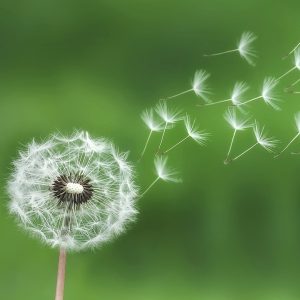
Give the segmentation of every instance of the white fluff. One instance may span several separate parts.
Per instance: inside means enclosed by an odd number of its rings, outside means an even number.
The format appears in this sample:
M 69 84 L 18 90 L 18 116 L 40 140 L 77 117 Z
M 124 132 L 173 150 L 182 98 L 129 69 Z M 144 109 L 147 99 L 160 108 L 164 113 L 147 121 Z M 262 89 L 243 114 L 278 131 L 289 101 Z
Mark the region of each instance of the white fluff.
M 245 59 L 249 64 L 254 66 L 255 64 L 253 58 L 257 57 L 256 56 L 256 54 L 253 48 L 252 49 L 252 44 L 257 38 L 257 37 L 254 33 L 247 31 L 248 32 L 243 32 L 241 37 L 238 43 L 238 50 L 241 57 Z
M 260 145 L 266 150 L 270 152 L 272 152 L 273 148 L 275 147 L 277 142 L 274 138 L 270 137 L 267 136 L 265 132 L 264 127 L 261 128 L 258 124 L 259 123 L 255 123 L 254 128 L 253 127 L 255 137 L 258 144 Z
M 278 82 L 275 78 L 269 77 L 268 77 L 264 79 L 263 85 L 261 93 L 261 97 L 263 98 L 264 102 L 272 107 L 277 110 L 280 110 L 280 107 L 275 103 L 279 101 L 280 101 L 276 96 L 274 93 L 274 88 L 277 86 Z
M 247 118 L 238 118 L 236 113 L 236 109 L 234 108 L 228 108 L 224 116 L 225 119 L 232 128 L 237 131 L 242 131 L 253 126 L 249 121 L 251 119 Z
M 167 166 L 167 161 L 168 159 L 169 158 L 165 157 L 157 156 L 154 161 L 157 177 L 158 178 L 164 181 L 179 182 L 181 182 L 181 180 L 177 178 L 177 172 L 171 169 Z
M 195 125 L 195 119 L 193 122 L 191 119 L 187 114 L 185 118 L 184 117 L 184 122 L 187 133 L 189 137 L 190 137 L 199 144 L 202 145 L 206 142 L 209 134 L 203 131 L 199 131 L 198 126 Z
M 34 141 L 30 144 L 20 153 L 20 157 L 14 162 L 14 169 L 8 184 L 8 190 L 11 200 L 9 204 L 10 212 L 16 216 L 21 226 L 48 245 L 76 251 L 99 246 L 123 231 L 128 223 L 132 221 L 137 213 L 135 206 L 135 200 L 137 196 L 137 189 L 134 182 L 134 175 L 132 167 L 127 161 L 127 154 L 118 152 L 113 144 L 104 139 L 92 139 L 87 132 L 75 132 L 72 136 L 52 135 L 45 142 L 38 143 Z M 53 194 L 51 187 L 54 181 L 58 176 L 72 173 L 80 173 L 89 178 L 93 188 L 93 195 L 86 203 L 82 203 L 79 208 L 67 209 L 67 203 L 63 206 L 58 206 L 58 200 Z M 68 189 L 74 193 L 82 192 L 80 185 L 69 184 Z M 69 221 L 68 229 L 63 225 L 67 217 Z
M 210 76 L 211 75 L 204 70 L 198 70 L 197 72 L 196 70 L 192 83 L 192 89 L 196 95 L 200 97 L 206 102 L 210 102 L 210 99 L 206 96 L 210 93 L 206 83 L 207 80 Z

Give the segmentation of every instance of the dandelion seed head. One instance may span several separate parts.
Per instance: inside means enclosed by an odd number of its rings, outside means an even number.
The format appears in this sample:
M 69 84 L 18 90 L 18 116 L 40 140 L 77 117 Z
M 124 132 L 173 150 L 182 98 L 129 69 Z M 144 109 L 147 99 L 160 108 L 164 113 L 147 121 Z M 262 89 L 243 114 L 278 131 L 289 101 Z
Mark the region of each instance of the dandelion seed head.
M 264 127 L 260 127 L 258 123 L 256 121 L 253 129 L 255 137 L 258 144 L 259 144 L 265 149 L 269 152 L 272 152 L 274 147 L 276 146 L 277 142 L 278 141 L 271 137 L 268 137 L 265 132 Z
M 225 119 L 233 129 L 238 131 L 242 131 L 253 126 L 250 122 L 250 118 L 246 118 L 242 119 L 237 117 L 236 109 L 234 108 L 228 108 L 224 116 Z
M 104 139 L 93 139 L 87 132 L 79 131 L 69 136 L 65 136 L 56 134 L 51 136 L 43 142 L 38 143 L 34 141 L 21 151 L 18 159 L 14 163 L 14 169 L 8 183 L 8 193 L 11 199 L 9 204 L 10 212 L 17 217 L 20 226 L 50 246 L 63 248 L 76 251 L 99 246 L 125 230 L 127 224 L 131 222 L 136 216 L 135 202 L 138 192 L 134 180 L 134 173 L 133 168 L 127 160 L 127 154 L 118 152 L 111 142 Z
M 195 73 L 194 78 L 192 82 L 192 88 L 196 95 L 200 97 L 206 102 L 210 102 L 210 100 L 207 95 L 211 93 L 210 92 L 207 86 L 206 82 L 207 80 L 210 76 L 211 75 L 204 70 L 197 70 Z
M 253 48 L 252 45 L 252 44 L 257 38 L 257 37 L 254 33 L 247 31 L 248 32 L 243 32 L 241 37 L 238 43 L 238 50 L 240 54 L 249 64 L 254 66 L 255 64 L 253 58 L 257 57 L 256 56 L 256 53 Z
M 208 137 L 208 133 L 207 133 L 203 131 L 199 131 L 198 127 L 195 124 L 195 119 L 193 122 L 191 119 L 187 114 L 184 119 L 185 127 L 188 134 L 191 138 L 199 144 L 202 145 L 207 141 Z
M 157 132 L 161 131 L 163 128 L 161 122 L 158 122 L 154 117 L 154 113 L 153 109 L 148 109 L 150 110 L 146 110 L 142 113 L 141 117 L 143 121 L 146 125 L 150 131 Z
M 172 169 L 167 166 L 167 164 L 168 158 L 166 157 L 159 156 L 155 158 L 154 162 L 157 176 L 164 181 L 179 182 L 181 182 L 181 180 L 177 177 L 178 173 Z
M 245 92 L 249 89 L 249 86 L 244 82 L 236 82 L 233 89 L 231 96 L 231 100 L 233 104 L 237 106 L 241 104 L 242 102 L 242 97 Z
M 173 124 L 182 119 L 181 112 L 178 110 L 174 109 L 170 109 L 167 105 L 165 101 L 161 101 L 156 105 L 155 110 L 157 113 L 166 124 Z
M 279 81 L 272 77 L 268 77 L 264 79 L 263 85 L 261 93 L 261 97 L 263 98 L 264 102 L 272 107 L 277 110 L 280 110 L 280 108 L 277 104 L 276 102 L 280 101 L 276 96 L 274 93 L 274 88 L 277 86 L 278 82 Z

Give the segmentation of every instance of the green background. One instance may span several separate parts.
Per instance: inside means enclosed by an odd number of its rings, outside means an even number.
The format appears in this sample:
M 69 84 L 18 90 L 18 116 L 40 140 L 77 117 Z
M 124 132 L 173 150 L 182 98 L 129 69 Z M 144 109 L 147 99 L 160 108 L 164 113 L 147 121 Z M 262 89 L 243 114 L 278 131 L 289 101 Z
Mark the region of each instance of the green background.
M 10 173 L 11 161 L 17 157 L 18 150 L 33 138 L 43 138 L 55 130 L 69 134 L 75 127 L 87 130 L 93 135 L 109 137 L 124 151 L 131 150 L 130 159 L 136 161 L 148 133 L 139 117 L 142 110 L 156 104 L 159 98 L 188 89 L 195 70 L 202 68 L 212 74 L 209 81 L 213 100 L 228 98 L 235 80 L 245 80 L 252 87 L 246 97 L 256 97 L 265 76 L 278 76 L 292 67 L 292 59 L 280 59 L 299 42 L 299 1 L 248 1 L 170 1 L 85 1 L 29 0 L 25 1 L 2 1 L 0 15 L 0 161 L 1 179 L 0 234 L 0 299 L 54 299 L 57 262 L 57 251 L 44 246 L 21 231 L 6 210 L 8 198 L 5 192 L 6 180 Z M 300 151 L 300 143 L 296 143 L 279 159 L 275 160 L 272 155 L 260 148 L 255 149 L 233 164 L 225 166 L 223 162 L 232 133 L 222 116 L 225 109 L 223 105 L 202 109 L 195 106 L 202 101 L 192 93 L 173 100 L 173 104 L 196 117 L 201 127 L 210 132 L 212 136 L 206 147 L 201 147 L 190 140 L 169 155 L 169 164 L 180 172 L 183 184 L 159 183 L 137 204 L 140 212 L 137 222 L 121 237 L 93 252 L 69 254 L 68 258 L 65 299 L 128 299 L 132 300 L 173 299 L 203 299 L 208 300 L 241 299 L 287 300 L 300 298 L 300 214 L 299 157 L 290 155 L 290 151 Z M 277 90 L 282 100 L 282 112 L 277 112 L 260 101 L 251 105 L 250 113 L 268 128 L 269 132 L 280 140 L 283 147 L 296 133 L 293 116 L 300 107 L 299 96 L 285 94 L 282 88 L 299 78 L 299 71 L 295 71 L 283 81 Z M 259 36 L 255 46 L 259 55 L 256 68 L 251 67 L 236 54 L 204 59 L 203 53 L 232 49 L 243 30 L 251 30 Z M 153 152 L 159 140 L 156 135 L 143 161 L 137 165 L 138 182 L 143 189 L 154 179 Z M 254 142 L 251 130 L 238 135 L 233 151 L 236 155 Z M 165 143 L 171 145 L 185 134 L 181 125 L 167 133 Z

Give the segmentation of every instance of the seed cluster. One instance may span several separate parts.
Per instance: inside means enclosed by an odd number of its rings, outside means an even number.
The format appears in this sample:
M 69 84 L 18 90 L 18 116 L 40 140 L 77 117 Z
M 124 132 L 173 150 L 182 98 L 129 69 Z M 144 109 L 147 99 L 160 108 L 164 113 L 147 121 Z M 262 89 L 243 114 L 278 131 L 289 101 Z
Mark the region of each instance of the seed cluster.
M 74 207 L 75 208 L 79 208 L 81 204 L 85 203 L 92 197 L 93 193 L 93 188 L 90 182 L 91 180 L 81 173 L 76 174 L 62 175 L 56 178 L 51 187 L 53 194 L 59 201 L 59 205 L 68 205 L 70 209 Z M 81 188 L 70 189 L 70 185 L 72 187 L 83 187 Z

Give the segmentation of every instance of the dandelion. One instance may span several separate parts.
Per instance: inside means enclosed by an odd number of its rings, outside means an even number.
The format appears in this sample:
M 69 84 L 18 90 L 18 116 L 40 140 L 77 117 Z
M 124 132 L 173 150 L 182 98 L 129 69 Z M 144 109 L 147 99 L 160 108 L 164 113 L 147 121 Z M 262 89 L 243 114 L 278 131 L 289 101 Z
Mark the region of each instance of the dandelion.
M 208 135 L 209 134 L 203 131 L 199 131 L 197 126 L 195 124 L 195 119 L 193 122 L 187 114 L 186 117 L 184 119 L 185 128 L 187 133 L 187 135 L 174 145 L 168 149 L 163 152 L 165 154 L 167 153 L 185 141 L 189 138 L 190 138 L 200 145 L 203 145 L 207 139 Z
M 295 120 L 297 131 L 297 133 L 285 147 L 282 151 L 275 156 L 273 157 L 275 158 L 279 157 L 295 140 L 299 137 L 300 133 L 300 112 L 298 112 L 295 116 Z
M 149 134 L 148 136 L 140 158 L 142 158 L 145 152 L 148 145 L 153 132 L 161 132 L 159 131 L 163 130 L 162 123 L 155 120 L 154 115 L 153 109 L 149 109 L 151 110 L 146 110 L 142 113 L 141 117 L 145 124 L 148 128 L 149 130 Z
M 249 89 L 249 86 L 244 82 L 236 82 L 232 91 L 231 96 L 229 99 L 222 100 L 205 104 L 197 106 L 209 106 L 227 102 L 231 102 L 232 104 L 233 105 L 238 106 L 242 104 L 242 97 L 245 92 Z
M 245 105 L 251 102 L 261 99 L 268 105 L 269 105 L 276 110 L 280 110 L 280 108 L 277 104 L 276 102 L 280 101 L 276 96 L 274 93 L 274 88 L 277 86 L 278 82 L 275 78 L 269 77 L 268 77 L 264 79 L 262 90 L 260 95 L 256 97 L 243 102 L 239 106 Z
M 162 157 L 161 156 L 157 156 L 154 161 L 155 169 L 157 177 L 155 179 L 146 189 L 141 195 L 141 199 L 159 180 L 162 180 L 168 182 L 173 182 L 177 183 L 182 182 L 180 181 L 182 180 L 177 177 L 178 173 L 174 170 L 168 167 L 167 164 L 168 159 L 166 156 Z
M 181 116 L 179 110 L 173 110 L 169 109 L 165 101 L 160 101 L 162 102 L 159 102 L 155 109 L 156 112 L 161 118 L 164 122 L 165 125 L 164 126 L 163 131 L 160 142 L 158 147 L 158 151 L 160 150 L 162 145 L 166 130 L 170 127 L 169 126 L 174 124 L 183 118 Z
M 194 78 L 192 82 L 192 88 L 182 92 L 166 98 L 166 100 L 168 100 L 179 96 L 187 93 L 194 92 L 196 96 L 201 97 L 205 102 L 209 102 L 210 101 L 207 95 L 210 93 L 209 89 L 207 86 L 206 82 L 207 80 L 210 76 L 211 75 L 204 70 L 199 70 L 195 72 Z
M 232 108 L 229 108 L 225 114 L 224 117 L 225 119 L 228 123 L 233 129 L 234 130 L 233 133 L 232 138 L 230 143 L 228 152 L 227 153 L 226 158 L 224 162 L 226 165 L 229 161 L 229 156 L 230 156 L 234 141 L 236 137 L 236 135 L 238 131 L 242 131 L 253 126 L 249 121 L 251 119 L 247 118 L 241 119 L 238 118 L 236 113 L 236 109 Z
M 8 193 L 11 199 L 9 205 L 10 212 L 17 217 L 20 226 L 45 243 L 53 247 L 60 248 L 59 264 L 56 299 L 63 299 L 64 276 L 66 257 L 66 251 L 78 251 L 100 246 L 125 230 L 127 224 L 131 222 L 136 216 L 135 202 L 137 197 L 137 190 L 134 180 L 134 171 L 127 159 L 127 154 L 118 152 L 112 143 L 104 139 L 94 139 L 86 132 L 76 132 L 70 136 L 53 135 L 43 142 L 39 143 L 33 141 L 24 151 L 20 152 L 20 156 L 14 163 L 14 170 L 8 182 Z
M 264 127 L 260 128 L 260 126 L 255 122 L 253 129 L 256 141 L 257 142 L 248 148 L 243 152 L 237 156 L 230 160 L 233 161 L 234 161 L 241 157 L 257 146 L 259 145 L 265 149 L 267 151 L 271 153 L 277 142 L 278 141 L 271 137 L 268 137 L 265 132 Z
M 256 54 L 252 46 L 252 44 L 257 38 L 255 34 L 251 32 L 247 31 L 243 32 L 241 37 L 237 45 L 237 48 L 230 50 L 217 53 L 209 54 L 203 56 L 216 56 L 231 53 L 238 52 L 242 58 L 244 58 L 249 64 L 254 66 L 255 64 L 253 60 L 256 56 Z
M 286 59 L 286 58 L 297 50 L 300 45 L 300 41 L 289 53 L 282 58 L 282 59 Z
M 277 79 L 279 81 L 280 80 L 293 71 L 297 69 L 298 70 L 300 71 L 300 48 L 297 48 L 294 52 L 294 67 L 293 67 L 282 75 Z

